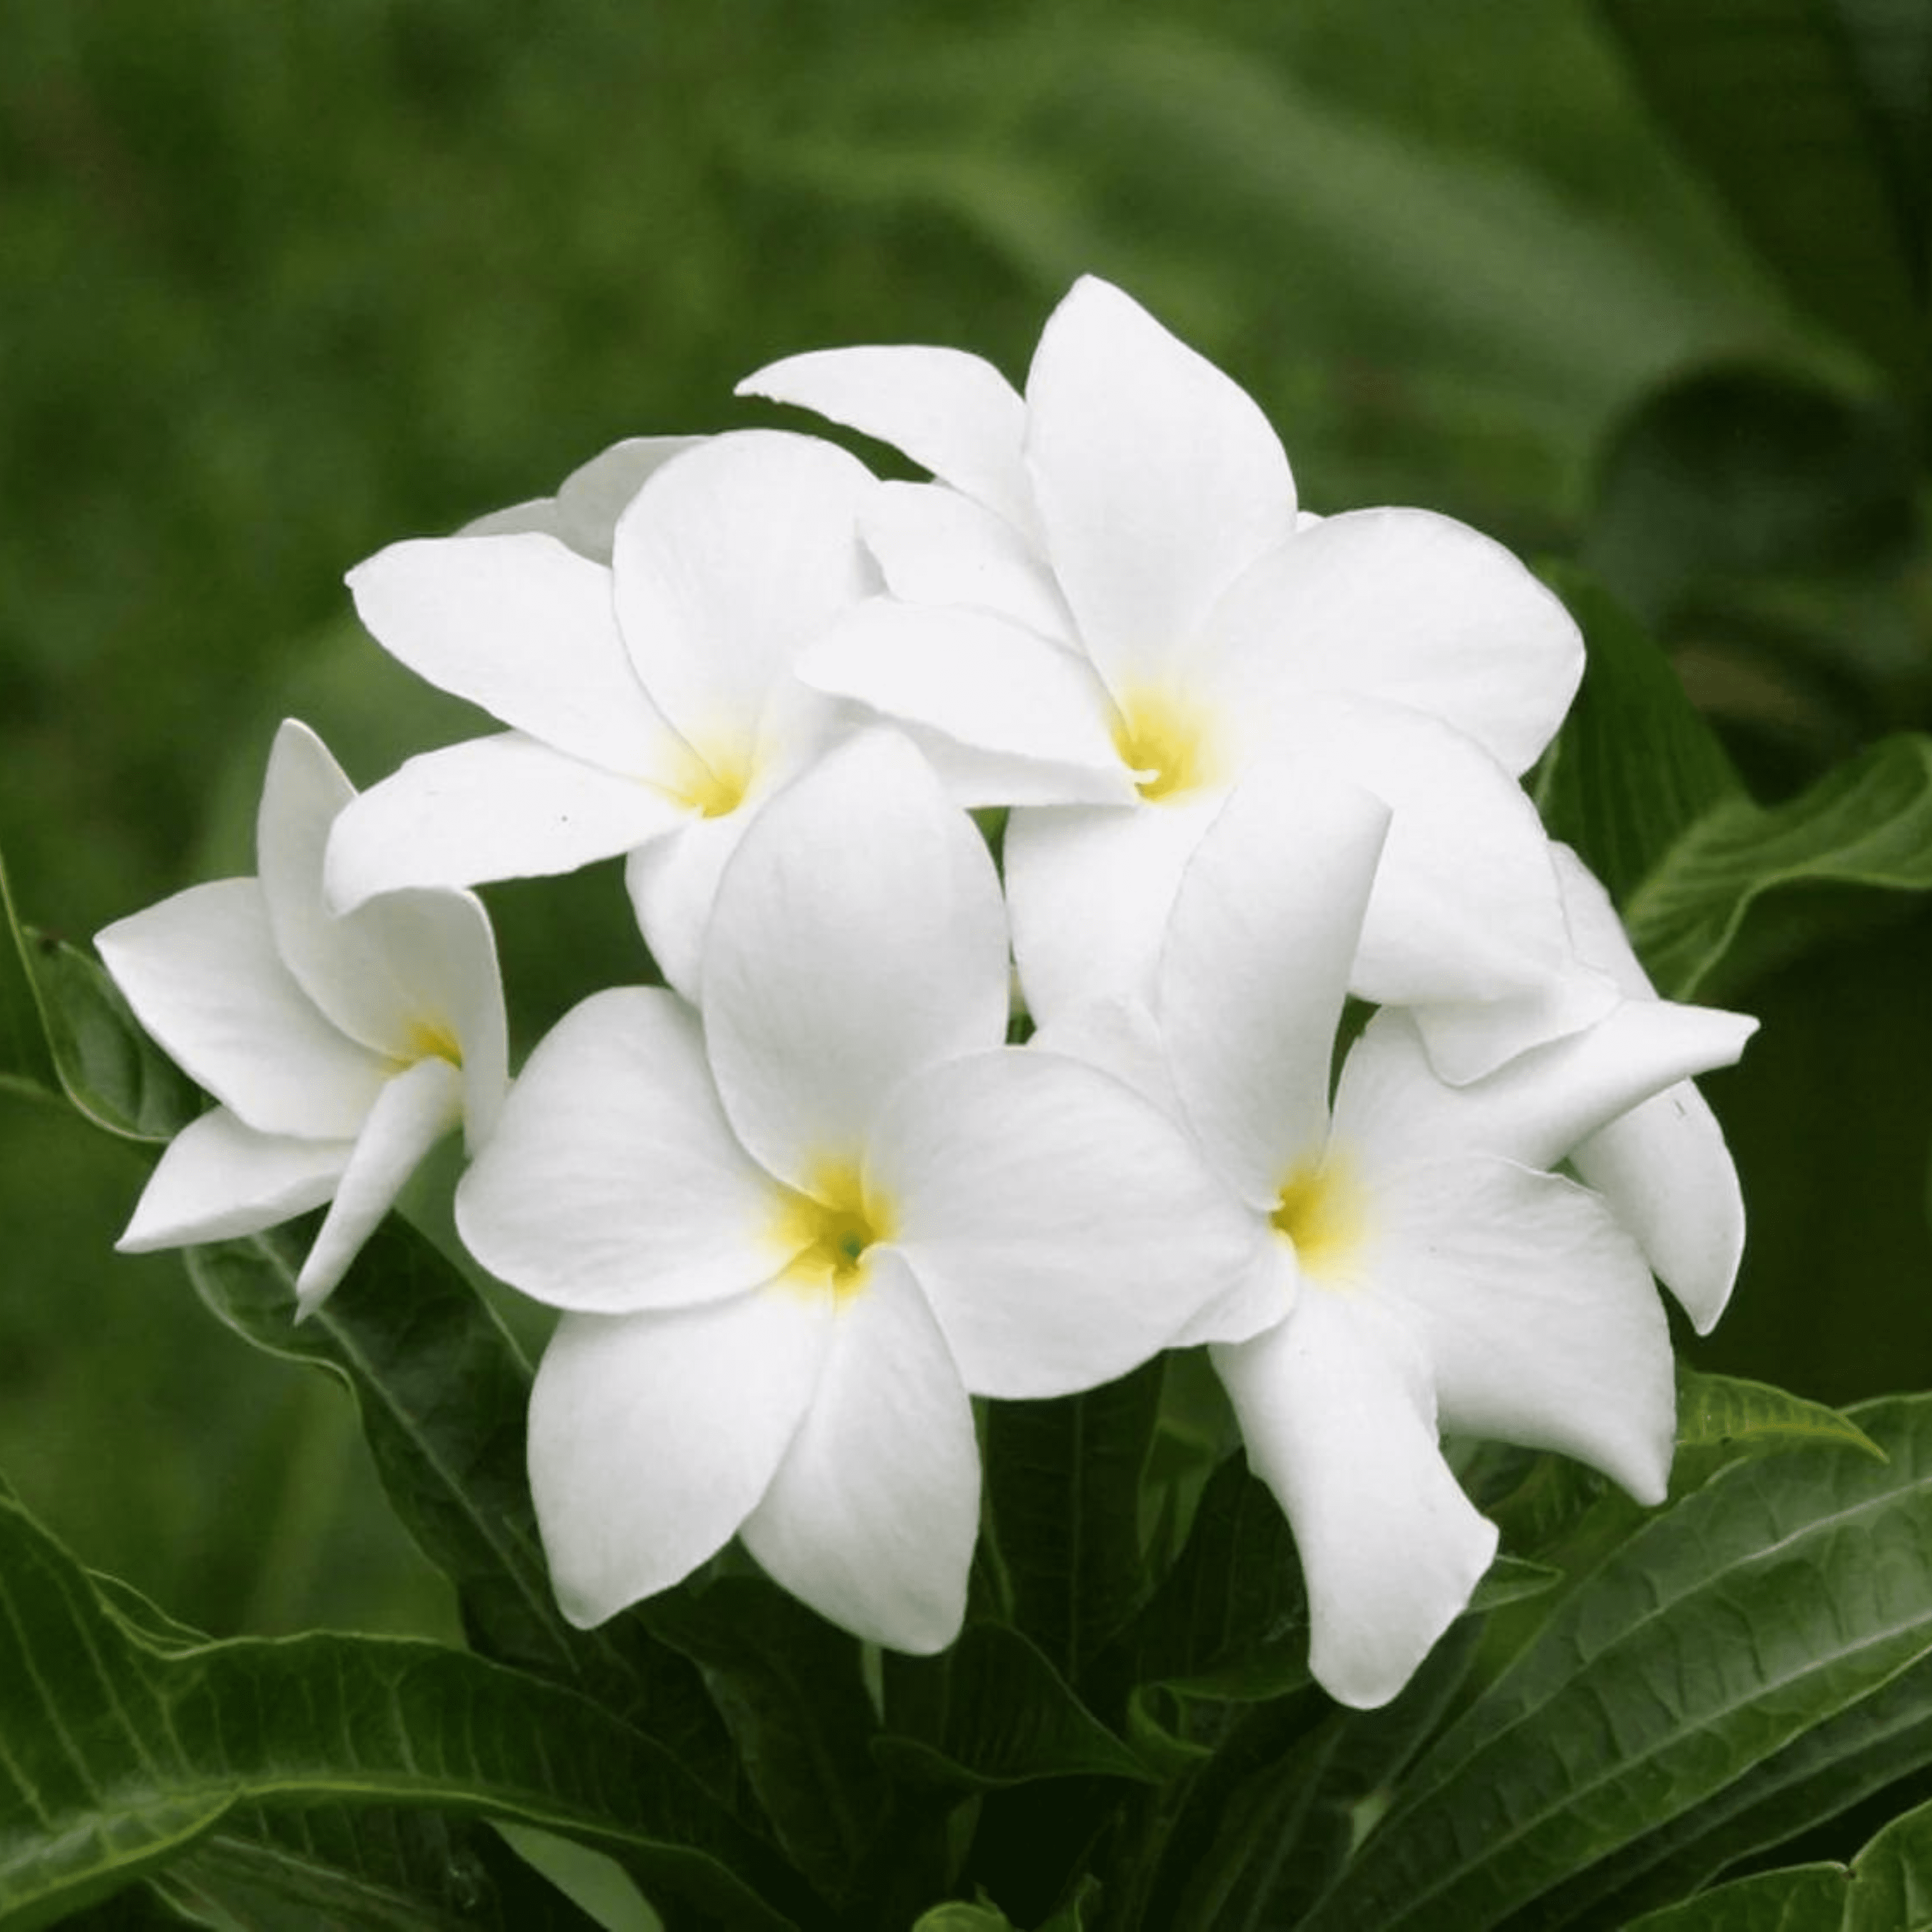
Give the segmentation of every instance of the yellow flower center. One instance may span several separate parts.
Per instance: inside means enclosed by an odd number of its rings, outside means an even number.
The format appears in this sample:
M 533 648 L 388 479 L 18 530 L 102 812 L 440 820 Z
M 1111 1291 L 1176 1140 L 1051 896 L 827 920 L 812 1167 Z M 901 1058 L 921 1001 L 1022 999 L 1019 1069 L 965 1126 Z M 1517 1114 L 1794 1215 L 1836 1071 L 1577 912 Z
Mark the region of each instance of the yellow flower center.
M 1322 1157 L 1297 1163 L 1283 1183 L 1270 1224 L 1292 1243 L 1302 1275 L 1326 1288 L 1345 1292 L 1358 1286 L 1361 1255 L 1369 1229 L 1368 1196 L 1347 1157 L 1331 1151 Z
M 463 1064 L 462 1048 L 452 1027 L 442 1018 L 419 1016 L 410 1020 L 404 1034 L 405 1049 L 399 1064 L 406 1068 L 428 1058 L 440 1058 L 460 1069 Z
M 875 1243 L 892 1239 L 896 1222 L 888 1204 L 867 1198 L 856 1166 L 849 1162 L 827 1162 L 817 1172 L 809 1193 L 780 1188 L 773 1238 L 790 1257 L 778 1279 L 791 1286 L 814 1288 L 828 1286 L 840 1298 L 860 1292 L 866 1286 L 869 1272 L 865 1256 Z
M 1210 710 L 1185 694 L 1172 689 L 1141 688 L 1124 692 L 1116 709 L 1111 734 L 1122 761 L 1135 772 L 1138 792 L 1149 802 L 1162 802 L 1214 782 L 1221 776 L 1218 736 Z
M 666 788 L 679 800 L 708 819 L 724 817 L 737 809 L 751 786 L 754 760 L 749 748 L 719 741 L 705 750 L 688 742 L 682 747 L 678 770 Z

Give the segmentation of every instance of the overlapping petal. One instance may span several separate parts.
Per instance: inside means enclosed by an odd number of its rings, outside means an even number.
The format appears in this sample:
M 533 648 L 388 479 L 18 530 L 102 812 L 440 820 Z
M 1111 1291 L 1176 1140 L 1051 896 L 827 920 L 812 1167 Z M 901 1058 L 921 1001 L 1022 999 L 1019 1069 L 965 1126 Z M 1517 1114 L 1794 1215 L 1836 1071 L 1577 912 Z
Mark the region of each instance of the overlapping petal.
M 1027 380 L 1026 458 L 1053 567 L 1090 656 L 1115 694 L 1138 683 L 1164 684 L 1193 644 L 1216 598 L 1243 569 L 1294 528 L 1297 500 L 1287 460 L 1266 418 L 1242 389 L 1112 285 L 1088 276 L 1078 281 L 1046 324 Z
M 996 1396 L 1043 1397 L 1090 1387 L 1124 1373 L 1168 1342 L 1209 1301 L 1246 1279 L 1260 1238 L 1253 1218 L 1210 1173 L 1181 1129 L 1134 1091 L 1097 1070 L 1028 1047 L 970 1055 L 929 1069 L 898 1089 L 866 1147 L 866 1192 L 892 1202 L 898 1222 L 895 1238 L 927 1293 L 971 1392 Z M 1248 1324 L 1250 1331 L 1279 1310 L 1261 1309 Z
M 743 1143 L 772 1174 L 811 1192 L 825 1163 L 854 1159 L 886 1094 L 913 1070 L 1004 1039 L 1008 1002 L 1006 932 L 997 876 L 983 842 L 910 744 L 892 734 L 874 731 L 857 738 L 826 758 L 761 812 L 724 874 L 713 912 L 702 976 L 707 1050 L 725 1111 Z
M 680 1580 L 730 1540 L 765 1492 L 813 1400 L 835 1311 L 830 1291 L 759 1289 L 704 1306 L 620 1316 L 568 1313 L 556 1329 L 536 1375 L 529 1417 L 529 1468 L 540 1529 L 559 1604 L 571 1622 L 584 1628 Z
M 670 994 L 623 988 L 596 994 L 572 1010 L 536 1049 L 512 1091 L 493 1136 L 458 1188 L 457 1224 L 465 1243 L 484 1265 L 535 1298 L 572 1310 L 614 1313 L 719 1300 L 769 1280 L 789 1258 L 778 1190 L 736 1140 L 719 1106 L 696 1017 Z
M 893 597 L 918 605 L 986 611 L 1002 616 L 1042 637 L 1070 643 L 1074 635 L 1073 620 L 1042 556 L 1014 525 L 980 501 L 943 485 L 886 482 L 870 500 L 860 519 L 861 533 Z
M 992 364 L 976 356 L 952 349 L 910 345 L 856 346 L 800 354 L 766 366 L 737 385 L 737 392 L 801 406 L 890 444 L 944 482 L 983 502 L 1023 532 L 1035 526 L 1030 492 L 1022 461 L 1025 407 L 1018 394 Z
M 554 536 L 581 555 L 607 566 L 610 561 L 614 530 L 617 518 L 647 478 L 669 460 L 696 446 L 705 439 L 694 436 L 640 436 L 621 440 L 570 472 L 553 497 L 538 499 L 487 514 L 464 526 L 459 535 L 484 536 L 537 530 Z
M 838 1298 L 814 1398 L 762 1498 L 742 1526 L 746 1547 L 775 1579 L 803 1601 L 860 1637 L 918 1654 L 939 1651 L 957 1635 L 964 1615 L 968 1575 L 980 1518 L 980 1466 L 970 1405 L 944 1336 L 904 1258 L 887 1247 L 868 1252 L 864 1284 Z
M 1457 1486 L 1436 1444 L 1435 1406 L 1426 1363 L 1415 1340 L 1369 1298 L 1305 1290 L 1289 1318 L 1244 1346 L 1215 1348 L 1213 1358 L 1240 1420 L 1251 1468 L 1267 1483 L 1288 1516 L 1307 1585 L 1311 1622 L 1310 1671 L 1330 1695 L 1354 1708 L 1374 1708 L 1396 1696 L 1442 1634 L 1462 1611 L 1495 1553 L 1498 1537 Z
M 144 1027 L 188 1073 L 256 1132 L 328 1140 L 353 1138 L 391 1070 L 380 1057 L 340 1032 L 311 1002 L 276 952 L 264 892 L 250 878 L 197 885 L 108 927 L 96 937 L 101 957 Z

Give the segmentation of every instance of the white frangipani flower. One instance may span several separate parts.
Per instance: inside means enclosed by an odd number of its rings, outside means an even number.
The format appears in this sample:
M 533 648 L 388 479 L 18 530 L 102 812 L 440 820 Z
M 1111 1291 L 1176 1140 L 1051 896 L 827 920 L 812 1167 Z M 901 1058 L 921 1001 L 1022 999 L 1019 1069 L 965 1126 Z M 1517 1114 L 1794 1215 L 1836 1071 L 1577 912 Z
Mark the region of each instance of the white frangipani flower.
M 1690 1074 L 1734 1060 L 1755 1024 L 1742 1016 L 1643 998 L 1624 1001 L 1596 1024 L 1526 1052 L 1486 1080 L 1451 1088 L 1432 1072 L 1412 1015 L 1384 1009 L 1346 1059 L 1330 1114 L 1330 1059 L 1356 936 L 1390 816 L 1378 800 L 1304 772 L 1261 766 L 1234 793 L 1193 856 L 1179 890 L 1159 974 L 1157 1020 L 1179 1108 L 1214 1165 L 1276 1240 L 1282 1276 L 1296 1285 L 1271 1328 L 1213 1355 L 1239 1416 L 1250 1461 L 1289 1516 L 1309 1584 L 1314 1676 L 1342 1702 L 1371 1708 L 1395 1694 L 1468 1598 L 1494 1553 L 1496 1533 L 1462 1494 L 1436 1446 L 1440 1428 L 1564 1451 L 1600 1468 L 1642 1501 L 1661 1500 L 1672 1454 L 1674 1389 L 1668 1327 L 1642 1251 L 1600 1196 L 1548 1170 L 1603 1128 Z
M 484 908 L 467 892 L 406 890 L 338 916 L 322 893 L 323 854 L 331 826 L 356 794 L 326 749 L 308 727 L 291 719 L 280 728 L 270 758 L 256 824 L 259 876 L 198 885 L 105 928 L 96 939 L 102 958 L 145 1028 L 220 1104 L 179 1133 L 164 1155 L 118 1246 L 136 1252 L 254 1233 L 330 1201 L 334 1203 L 298 1279 L 298 1312 L 310 1312 L 334 1288 L 431 1144 L 460 1124 L 472 1152 L 490 1132 L 507 1084 L 506 1022 L 494 941 Z
M 1076 285 L 1044 329 L 1022 400 L 987 364 L 941 350 L 857 348 L 790 358 L 750 378 L 744 389 L 811 408 L 895 443 L 934 470 L 937 485 L 884 485 L 862 524 L 892 595 L 860 604 L 801 659 L 800 675 L 912 730 L 968 802 L 1012 802 L 1006 862 L 1016 954 L 1029 1004 L 1041 1019 L 1100 994 L 1146 994 L 1180 868 L 1231 784 L 1258 757 L 1319 760 L 1385 797 L 1396 815 L 1366 925 L 1354 986 L 1363 998 L 1416 1006 L 1442 1070 L 1457 1080 L 1486 1073 L 1526 1044 L 1587 1024 L 1615 996 L 1569 953 L 1557 882 L 1537 818 L 1514 780 L 1543 750 L 1581 675 L 1581 640 L 1562 605 L 1502 548 L 1446 517 L 1401 508 L 1306 517 L 1278 440 L 1250 398 L 1115 288 L 1089 277 Z
M 472 1252 L 506 1281 L 566 1312 L 538 1370 L 530 1418 L 532 1489 L 560 1604 L 584 1625 L 676 1582 L 735 1534 L 787 1588 L 860 1635 L 915 1652 L 942 1648 L 959 1629 L 979 1510 L 979 1471 L 968 1394 L 1043 1397 L 1120 1375 L 1172 1339 L 1223 1281 L 1245 1280 L 1265 1245 L 1172 1121 L 1116 1080 L 1077 1061 L 1006 1046 L 1007 938 L 996 874 L 978 834 L 904 740 L 874 731 L 841 747 L 776 799 L 746 836 L 722 880 L 706 944 L 701 1018 L 668 992 L 616 990 L 585 1001 L 538 1046 L 457 1198 L 458 1224 Z M 1264 1312 L 1258 1299 L 1226 1316 L 1220 1334 L 1250 1334 Z
M 838 706 L 793 676 L 796 653 L 874 581 L 856 535 L 856 517 L 875 482 L 857 460 L 823 441 L 775 431 L 745 431 L 672 448 L 658 442 L 620 446 L 588 468 L 579 490 L 510 514 L 538 527 L 400 542 L 357 567 L 348 580 L 365 626 L 385 648 L 431 682 L 488 709 L 511 730 L 418 756 L 364 796 L 339 824 L 328 855 L 328 888 L 345 907 L 402 885 L 449 885 L 568 871 L 598 859 L 628 853 L 627 882 L 643 932 L 670 983 L 694 993 L 703 931 L 719 870 L 764 800 L 814 758 L 838 727 Z M 592 556 L 616 491 L 637 476 L 641 483 L 610 531 L 608 568 Z

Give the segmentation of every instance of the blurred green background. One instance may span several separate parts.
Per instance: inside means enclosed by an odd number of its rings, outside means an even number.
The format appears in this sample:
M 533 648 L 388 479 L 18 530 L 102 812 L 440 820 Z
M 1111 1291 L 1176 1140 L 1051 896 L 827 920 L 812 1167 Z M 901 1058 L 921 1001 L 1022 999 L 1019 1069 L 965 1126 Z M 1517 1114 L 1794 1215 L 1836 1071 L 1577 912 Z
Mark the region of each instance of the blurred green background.
M 248 821 L 274 721 L 306 716 L 364 784 L 424 745 L 467 734 L 461 707 L 420 690 L 356 631 L 340 577 L 374 548 L 536 494 L 615 438 L 780 419 L 730 397 L 736 379 L 781 353 L 864 340 L 949 342 L 989 355 L 1018 380 L 1048 309 L 1083 269 L 1116 278 L 1255 393 L 1282 431 L 1311 508 L 1414 502 L 1463 516 L 1526 554 L 1581 557 L 1664 634 L 1762 798 L 1781 797 L 1878 734 L 1932 722 L 1932 571 L 1926 551 L 1924 338 L 1932 17 L 1920 0 L 1844 4 L 1839 92 L 1881 110 L 1850 128 L 1805 42 L 1664 49 L 1699 8 L 1562 0 L 1076 0 L 1028 6 L 952 2 L 350 0 L 268 8 L 242 0 L 0 0 L 0 832 L 25 916 L 76 938 L 196 878 L 251 868 Z M 445 1627 L 440 1588 L 388 1521 L 343 1396 L 219 1330 L 170 1257 L 114 1258 L 142 1163 L 62 1115 L 0 1097 L 0 1471 L 82 1555 L 209 1629 Z M 1699 1360 L 1833 1400 L 1931 1382 L 1932 923 L 1918 902 L 1868 896 L 1819 904 L 1776 969 L 1724 992 L 1766 1021 L 1744 1069 L 1710 1082 L 1747 1177 L 1753 1246 L 1733 1312 Z M 638 948 L 610 872 L 493 893 L 524 1042 L 579 992 L 634 969 Z M 1801 194 L 1777 177 L 1780 122 L 1805 144 Z M 1758 12 L 1814 28 L 1833 9 L 1782 1 Z

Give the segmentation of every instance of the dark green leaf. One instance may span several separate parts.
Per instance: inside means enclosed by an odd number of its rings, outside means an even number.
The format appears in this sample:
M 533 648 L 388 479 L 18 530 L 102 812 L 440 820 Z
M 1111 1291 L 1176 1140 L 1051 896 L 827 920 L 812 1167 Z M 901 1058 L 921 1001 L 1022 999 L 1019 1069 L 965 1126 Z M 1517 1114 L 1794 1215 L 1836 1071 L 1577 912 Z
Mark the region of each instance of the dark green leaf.
M 1710 1799 L 1815 1726 L 1828 1724 L 1932 1650 L 1932 1400 L 1911 1397 L 1862 1408 L 1853 1418 L 1890 1461 L 1821 1448 L 1738 1462 L 1640 1523 L 1559 1604 L 1536 1634 L 1418 1765 L 1401 1799 L 1310 1924 L 1385 1928 L 1496 1922 Z
M 886 1793 L 868 1746 L 878 1726 L 862 1677 L 859 1644 L 760 1576 L 721 1576 L 698 1588 L 679 1588 L 651 1600 L 642 1612 L 650 1630 L 702 1667 L 706 1684 L 735 1740 L 740 1760 L 788 1855 L 828 1896 L 841 1897 L 878 1826 Z
M 1544 572 L 1583 632 L 1587 654 L 1582 685 L 1561 730 L 1538 770 L 1534 787 L 1538 804 L 1552 836 L 1574 846 L 1620 904 L 1684 833 L 1704 815 L 1742 794 L 1740 782 L 1708 724 L 1694 708 L 1669 658 L 1631 616 L 1593 578 L 1571 566 L 1550 566 Z
M 1842 1412 L 1757 1382 L 1701 1373 L 1679 1364 L 1677 1371 L 1677 1455 L 1672 1474 L 1672 1487 L 1680 1492 L 1725 1465 L 1746 1456 L 1815 1445 L 1846 1448 L 1882 1462 L 1886 1453 Z
M 1047 1779 L 1089 1776 L 1147 1781 L 1150 1774 L 1135 1754 L 1086 1708 L 1042 1654 L 1019 1633 L 998 1624 L 970 1624 L 950 1652 L 933 1659 L 890 1658 L 887 1684 L 889 1713 L 896 1708 L 895 1689 L 910 1685 L 913 1703 L 930 1721 L 920 1736 L 887 1735 L 874 1742 L 874 1753 L 892 1775 L 923 1784 L 963 1791 L 988 1791 Z
M 1861 1851 L 1851 1865 L 1814 1864 L 1754 1875 L 1636 1921 L 1630 1932 L 1919 1932 L 1932 1922 L 1932 1804 L 1910 1810 L 1884 1828 Z
M 13 904 L 3 858 L 0 856 L 0 917 L 4 917 L 6 931 L 0 935 L 0 1090 L 44 1100 L 58 1100 L 63 1090 L 47 1039 L 40 997 L 31 969 L 29 946 Z
M 1654 106 L 1727 201 L 1742 226 L 1796 299 L 1916 389 L 1926 377 L 1928 236 L 1932 231 L 1932 24 L 1924 8 L 1888 0 L 1760 0 L 1743 9 L 1728 0 L 1602 0 Z
M 1623 904 L 1624 915 L 1634 943 L 1664 996 L 1683 1000 L 1700 995 L 1732 946 L 1754 903 L 1771 890 L 1801 884 L 1858 885 L 1907 890 L 1932 890 L 1932 738 L 1904 734 L 1887 739 L 1825 776 L 1798 799 L 1763 808 L 1740 796 L 1708 810 L 1658 861 Z
M 460 1652 L 416 1641 L 314 1636 L 279 1641 L 242 1640 L 187 1651 L 152 1648 L 105 1606 L 74 1560 L 10 1501 L 0 1503 L 0 1910 L 10 1925 L 31 1928 L 132 1880 L 201 1839 L 244 1804 L 369 1803 L 482 1811 L 584 1838 L 616 1853 L 647 1882 L 693 1898 L 734 1924 L 779 1928 L 811 1913 L 808 1898 L 778 1856 L 733 1819 L 664 1750 L 578 1694 Z
M 1070 1683 L 1081 1684 L 1095 1653 L 1132 1615 L 1147 1590 L 1139 1526 L 1141 1480 L 1159 1414 L 1163 1364 L 1158 1357 L 1123 1378 L 1084 1394 L 1048 1401 L 996 1402 L 986 1420 L 986 1478 L 994 1544 L 1009 1592 L 1014 1622 Z
M 530 1372 L 515 1345 L 476 1290 L 429 1242 L 394 1216 L 378 1228 L 340 1286 L 308 1320 L 295 1324 L 293 1281 L 305 1245 L 299 1233 L 286 1228 L 188 1250 L 188 1271 L 202 1298 L 221 1319 L 259 1347 L 332 1371 L 353 1389 L 379 1474 L 400 1520 L 458 1588 L 471 1640 L 485 1654 L 581 1688 L 675 1750 L 699 1776 L 722 1782 L 731 1760 L 728 1740 L 692 1665 L 650 1636 L 633 1615 L 587 1633 L 572 1629 L 557 1610 L 542 1558 L 524 1462 Z

